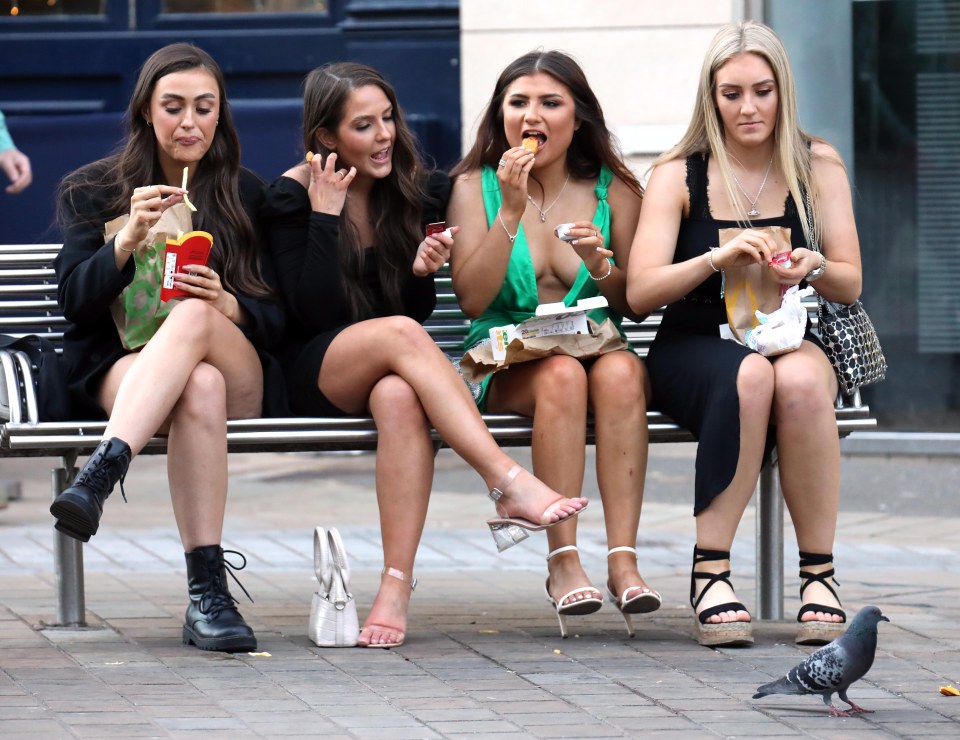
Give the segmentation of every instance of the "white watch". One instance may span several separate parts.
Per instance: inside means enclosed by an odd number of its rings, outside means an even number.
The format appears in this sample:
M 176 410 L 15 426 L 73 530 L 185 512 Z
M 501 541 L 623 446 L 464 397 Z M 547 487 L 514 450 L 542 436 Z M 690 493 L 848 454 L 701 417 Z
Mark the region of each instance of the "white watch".
M 808 284 L 822 277 L 826 270 L 826 257 L 820 252 L 820 259 L 821 257 L 820 265 L 806 274 L 805 279 Z

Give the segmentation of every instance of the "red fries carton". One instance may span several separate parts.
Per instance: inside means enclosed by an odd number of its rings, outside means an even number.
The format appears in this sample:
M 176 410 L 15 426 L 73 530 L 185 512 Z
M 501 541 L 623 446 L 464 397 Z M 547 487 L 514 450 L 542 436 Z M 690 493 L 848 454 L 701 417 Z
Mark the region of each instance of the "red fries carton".
M 213 239 L 211 233 L 200 231 L 192 231 L 182 235 L 179 239 L 167 239 L 165 256 L 163 277 L 160 294 L 161 301 L 165 302 L 175 298 L 186 297 L 190 294 L 182 290 L 174 288 L 174 274 L 182 273 L 187 265 L 206 265 L 212 245 Z
M 425 228 L 425 232 L 426 236 L 432 236 L 441 233 L 446 229 L 446 225 L 444 221 L 439 222 L 428 223 Z

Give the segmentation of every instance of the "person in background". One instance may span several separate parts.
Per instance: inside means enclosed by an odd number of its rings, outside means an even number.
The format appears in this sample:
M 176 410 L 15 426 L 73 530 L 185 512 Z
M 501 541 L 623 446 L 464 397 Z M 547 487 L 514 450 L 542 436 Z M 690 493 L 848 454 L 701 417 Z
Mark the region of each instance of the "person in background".
M 424 237 L 425 224 L 442 220 L 450 185 L 447 176 L 425 170 L 393 89 L 378 71 L 361 64 L 335 63 L 311 71 L 304 83 L 304 149 L 315 155 L 289 169 L 268 188 L 261 215 L 289 317 L 289 331 L 281 351 L 293 411 L 314 416 L 372 415 L 378 430 L 376 482 L 385 559 L 380 588 L 362 629 L 359 644 L 365 647 L 395 647 L 404 642 L 408 602 L 415 582 L 411 574 L 424 523 L 434 471 L 434 449 L 430 426 L 481 475 L 497 504 L 498 517 L 488 522 L 501 547 L 512 545 L 516 528 L 543 529 L 579 513 L 586 500 L 564 498 L 518 466 L 493 440 L 458 373 L 420 323 L 430 316 L 436 302 L 434 274 L 446 261 L 457 230 Z
M 21 192 L 32 183 L 32 171 L 29 157 L 17 149 L 9 133 L 3 113 L 0 110 L 0 167 L 11 182 L 4 190 L 9 194 L 16 194 Z
M 649 180 L 630 265 L 627 298 L 636 312 L 668 306 L 648 356 L 655 406 L 698 437 L 695 489 L 696 535 L 690 593 L 699 640 L 703 645 L 731 645 L 752 643 L 750 614 L 731 586 L 729 553 L 742 514 L 755 488 L 765 454 L 776 443 L 780 480 L 800 549 L 800 598 L 797 643 L 827 643 L 843 631 L 846 617 L 835 588 L 832 552 L 839 501 L 840 452 L 833 408 L 838 386 L 832 367 L 812 332 L 795 352 L 767 358 L 719 335 L 719 326 L 728 322 L 723 297 L 723 272 L 729 267 L 760 264 L 784 286 L 815 282 L 817 291 L 829 300 L 850 304 L 861 292 L 861 267 L 859 245 L 846 170 L 835 148 L 799 129 L 795 86 L 786 52 L 779 38 L 765 25 L 751 21 L 721 27 L 708 48 L 703 64 L 693 118 L 681 142 L 656 160 Z M 788 227 L 792 246 L 787 263 L 774 264 L 775 244 L 766 226 Z M 720 243 L 719 229 L 741 227 L 737 236 Z M 806 245 L 819 242 L 822 254 Z
M 59 282 L 59 302 L 69 323 L 64 335 L 64 357 L 75 408 L 82 418 L 109 417 L 103 440 L 70 487 L 59 494 L 51 508 L 58 531 L 84 542 L 97 532 L 105 501 L 118 481 L 122 485 L 130 462 L 155 433 L 167 434 L 168 477 L 174 513 L 185 552 L 189 597 L 182 639 L 202 649 L 234 652 L 256 650 L 257 639 L 238 611 L 226 581 L 227 568 L 243 568 L 230 562 L 220 544 L 227 496 L 227 419 L 260 417 L 276 403 L 265 396 L 264 374 L 270 363 L 266 349 L 283 328 L 282 306 L 274 300 L 268 264 L 260 261 L 255 220 L 264 182 L 240 165 L 240 144 L 226 97 L 223 73 L 209 54 L 190 44 L 176 43 L 157 50 L 143 65 L 127 110 L 128 135 L 121 152 L 83 167 L 64 178 L 60 190 L 60 210 L 65 232 L 64 244 L 54 263 Z M 208 265 L 186 265 L 173 284 L 190 295 L 177 301 L 152 337 L 138 350 L 124 349 L 110 309 L 136 275 L 135 255 L 146 250 L 149 233 L 165 211 L 189 197 L 181 185 L 184 166 L 189 168 L 194 227 L 213 234 L 213 246 Z M 125 214 L 130 216 L 118 233 L 105 241 L 105 223 Z
M 642 318 L 627 305 L 625 289 L 629 252 L 642 202 L 642 187 L 620 156 L 597 99 L 577 62 L 560 51 L 535 51 L 514 60 L 500 75 L 479 126 L 476 142 L 452 174 L 455 179 L 448 217 L 461 226 L 452 255 L 453 284 L 462 308 L 472 319 L 466 349 L 487 338 L 492 327 L 519 323 L 533 315 L 539 303 L 563 302 L 570 307 L 582 298 L 604 296 L 610 307 L 590 312 L 592 319 Z M 647 464 L 647 399 L 651 387 L 642 360 L 628 349 L 585 360 L 561 354 L 510 366 L 485 379 L 478 403 L 485 412 L 532 415 L 534 473 L 573 500 L 581 495 L 585 467 L 587 414 L 593 412 L 596 437 L 596 472 L 603 505 L 608 547 L 607 594 L 633 635 L 631 615 L 658 610 L 662 597 L 648 586 L 638 571 L 636 548 Z M 579 561 L 575 521 L 549 531 L 546 590 L 565 637 L 567 615 L 590 614 L 602 606 L 602 593 L 591 584 Z M 561 241 L 553 231 L 559 223 L 571 223 L 572 243 Z

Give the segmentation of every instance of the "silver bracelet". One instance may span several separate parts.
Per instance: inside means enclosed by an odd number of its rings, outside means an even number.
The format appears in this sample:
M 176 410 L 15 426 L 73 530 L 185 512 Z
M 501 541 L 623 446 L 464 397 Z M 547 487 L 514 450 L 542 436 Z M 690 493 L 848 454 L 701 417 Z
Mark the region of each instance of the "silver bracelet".
M 598 282 L 607 279 L 612 273 L 613 265 L 608 258 L 607 261 L 608 269 L 605 275 L 600 277 L 596 277 L 588 270 L 588 274 L 593 281 Z
M 820 265 L 806 274 L 805 279 L 807 283 L 813 282 L 823 276 L 826 270 L 826 257 L 821 253 L 819 253 L 821 260 Z
M 128 249 L 124 248 L 120 245 L 118 241 L 115 241 L 115 245 L 120 251 L 132 254 L 137 252 L 136 246 L 134 249 Z
M 708 261 L 709 265 L 714 272 L 721 272 L 721 270 L 714 265 L 713 260 L 713 254 L 716 249 L 719 249 L 719 247 L 709 247 L 708 257 Z
M 500 209 L 498 207 L 497 215 L 503 229 L 507 235 L 511 244 L 513 244 L 519 232 L 519 224 L 517 233 L 513 234 L 510 233 L 502 217 Z

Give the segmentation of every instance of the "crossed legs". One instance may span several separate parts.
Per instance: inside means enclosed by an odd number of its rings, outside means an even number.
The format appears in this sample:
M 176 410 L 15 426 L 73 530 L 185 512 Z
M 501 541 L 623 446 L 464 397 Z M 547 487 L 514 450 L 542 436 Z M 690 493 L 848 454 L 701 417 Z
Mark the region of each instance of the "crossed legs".
M 237 326 L 209 304 L 195 299 L 180 301 L 151 340 L 138 352 L 121 358 L 106 375 L 100 390 L 100 402 L 110 416 L 104 438 L 117 437 L 128 443 L 135 456 L 154 433 L 162 430 L 168 433 L 168 475 L 174 512 L 185 552 L 200 546 L 220 543 L 227 491 L 226 418 L 248 418 L 260 415 L 262 402 L 262 371 L 256 351 Z

